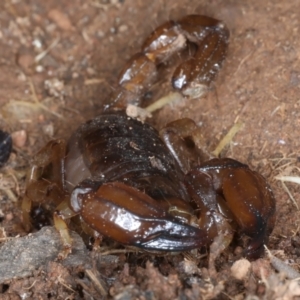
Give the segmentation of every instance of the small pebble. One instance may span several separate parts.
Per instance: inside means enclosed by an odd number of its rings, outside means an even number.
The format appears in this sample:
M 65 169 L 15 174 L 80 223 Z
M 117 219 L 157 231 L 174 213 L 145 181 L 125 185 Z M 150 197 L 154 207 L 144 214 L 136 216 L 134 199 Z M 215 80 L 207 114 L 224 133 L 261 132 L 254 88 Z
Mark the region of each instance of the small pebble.
M 184 274 L 191 275 L 200 273 L 200 271 L 197 265 L 193 261 L 187 260 L 183 260 L 185 261 L 180 262 L 178 266 L 179 266 L 179 270 Z
M 68 16 L 61 11 L 57 9 L 53 9 L 48 13 L 48 17 L 61 29 L 66 31 L 70 31 L 74 30 L 74 28 Z
M 21 55 L 20 53 L 17 59 L 17 62 L 18 64 L 22 69 L 25 73 L 29 73 L 31 72 L 31 68 L 34 64 L 34 56 L 30 53 L 22 53 Z
M 18 148 L 22 148 L 25 144 L 27 140 L 27 134 L 25 130 L 19 130 L 21 131 L 16 131 L 12 133 L 12 141 L 14 146 Z
M 128 26 L 123 24 L 124 25 L 120 25 L 118 29 L 119 33 L 122 33 L 128 30 Z
M 42 127 L 43 133 L 52 138 L 54 134 L 54 128 L 53 123 L 48 123 L 50 124 L 47 124 Z
M 12 213 L 8 213 L 8 215 L 7 213 L 5 217 L 7 221 L 11 221 L 13 218 L 14 217 Z
M 249 272 L 251 265 L 251 263 L 246 259 L 240 259 L 233 264 L 231 268 L 231 272 L 233 277 L 239 280 L 244 280 L 247 276 Z

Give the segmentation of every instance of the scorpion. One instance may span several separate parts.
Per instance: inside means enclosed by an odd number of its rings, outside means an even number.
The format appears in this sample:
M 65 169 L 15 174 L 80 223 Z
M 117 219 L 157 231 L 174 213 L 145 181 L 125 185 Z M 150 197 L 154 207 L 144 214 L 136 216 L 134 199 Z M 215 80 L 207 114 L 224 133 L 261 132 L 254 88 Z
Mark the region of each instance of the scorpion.
M 145 41 L 140 52 L 132 57 L 121 72 L 117 89 L 111 97 L 110 102 L 102 114 L 80 125 L 67 142 L 61 139 L 50 141 L 34 158 L 28 174 L 25 194 L 22 202 L 23 220 L 27 229 L 43 226 L 51 219 L 61 235 L 65 249 L 71 249 L 72 244 L 67 223 L 69 219 L 77 218 L 84 232 L 97 237 L 107 237 L 122 245 L 136 247 L 147 251 L 162 252 L 166 251 L 180 252 L 216 244 L 220 252 L 230 244 L 234 231 L 249 236 L 249 241 L 243 255 L 254 259 L 261 256 L 275 222 L 275 200 L 272 191 L 264 177 L 244 164 L 231 158 L 217 158 L 201 149 L 199 128 L 193 120 L 186 118 L 171 122 L 159 131 L 147 123 L 128 116 L 124 109 L 130 104 L 140 106 L 142 96 L 157 79 L 159 66 L 192 43 L 196 50 L 175 69 L 172 78 L 173 88 L 188 98 L 199 98 L 208 88 L 222 66 L 228 49 L 229 31 L 223 22 L 210 17 L 199 15 L 188 15 L 177 21 L 169 21 L 158 27 Z M 47 215 L 50 208 L 55 212 Z

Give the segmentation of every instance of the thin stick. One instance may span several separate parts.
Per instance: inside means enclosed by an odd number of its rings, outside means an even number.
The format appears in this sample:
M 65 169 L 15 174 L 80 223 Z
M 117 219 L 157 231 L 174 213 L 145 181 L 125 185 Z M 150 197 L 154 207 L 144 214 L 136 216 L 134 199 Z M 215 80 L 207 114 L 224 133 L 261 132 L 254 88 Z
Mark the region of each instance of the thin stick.
M 276 179 L 282 181 L 295 183 L 300 184 L 300 177 L 294 176 L 275 176 L 277 177 L 273 177 Z
M 88 269 L 85 271 L 88 276 L 95 285 L 102 296 L 107 296 L 107 293 L 103 286 L 99 280 L 96 276 L 92 271 L 93 270 Z
M 60 40 L 60 38 L 56 38 L 50 45 L 47 49 L 42 52 L 35 57 L 35 61 L 36 63 L 43 59 L 54 47 L 56 47 Z
M 291 193 L 288 188 L 283 181 L 281 181 L 283 188 L 287 193 L 289 196 L 292 202 L 295 206 L 297 209 L 298 211 L 299 209 L 299 207 L 296 201 Z
M 173 93 L 169 93 L 168 95 L 161 98 L 144 109 L 151 113 L 157 110 L 170 103 L 178 100 L 182 100 L 183 98 L 183 97 L 180 93 L 176 92 L 171 92 Z
M 219 143 L 216 148 L 216 149 L 211 153 L 217 157 L 219 156 L 221 151 L 225 148 L 226 145 L 230 143 L 237 132 L 242 128 L 243 124 L 244 123 L 238 122 L 237 123 L 232 126 L 232 127 L 224 137 Z

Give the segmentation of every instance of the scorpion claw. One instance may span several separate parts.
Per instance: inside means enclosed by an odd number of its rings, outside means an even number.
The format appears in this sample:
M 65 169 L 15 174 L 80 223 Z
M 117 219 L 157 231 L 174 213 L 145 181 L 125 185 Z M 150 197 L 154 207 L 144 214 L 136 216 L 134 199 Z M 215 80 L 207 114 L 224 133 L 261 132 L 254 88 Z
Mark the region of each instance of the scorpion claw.
M 193 238 L 189 236 L 174 236 L 164 233 L 154 238 L 151 237 L 151 239 L 145 242 L 138 243 L 137 246 L 146 250 L 172 251 L 186 251 L 191 250 L 197 248 L 199 248 L 208 244 L 208 239 L 205 235 L 200 237 L 202 238 L 196 240 Z
M 183 223 L 160 206 L 158 202 L 142 192 L 134 188 L 120 182 L 104 183 L 96 192 L 78 194 L 82 199 L 77 202 L 76 210 L 80 204 L 81 215 L 84 221 L 88 223 L 94 230 L 119 242 L 125 245 L 132 245 L 149 250 L 178 251 L 188 250 L 206 245 L 209 241 L 207 235 L 204 230 Z

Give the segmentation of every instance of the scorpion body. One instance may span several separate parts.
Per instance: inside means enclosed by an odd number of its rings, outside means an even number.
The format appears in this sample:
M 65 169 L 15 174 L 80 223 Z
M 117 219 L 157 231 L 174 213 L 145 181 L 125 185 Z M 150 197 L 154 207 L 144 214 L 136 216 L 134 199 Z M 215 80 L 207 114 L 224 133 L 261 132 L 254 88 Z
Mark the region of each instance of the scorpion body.
M 105 113 L 79 126 L 67 143 L 63 140 L 51 141 L 36 155 L 29 173 L 27 186 L 22 206 L 25 226 L 30 229 L 32 223 L 41 227 L 43 217 L 50 206 L 54 207 L 54 223 L 60 232 L 66 248 L 70 249 L 72 243 L 65 220 L 79 215 L 83 230 L 96 236 L 106 236 L 124 245 L 128 245 L 151 251 L 181 251 L 199 248 L 214 243 L 219 235 L 223 237 L 221 243 L 227 246 L 232 239 L 234 231 L 246 234 L 251 238 L 245 253 L 248 257 L 259 257 L 275 223 L 275 201 L 272 191 L 264 178 L 244 164 L 230 158 L 214 158 L 198 147 L 199 141 L 199 128 L 191 119 L 181 119 L 168 124 L 159 132 L 148 124 L 127 116 L 124 110 L 128 104 L 140 104 L 141 95 L 154 83 L 157 76 L 157 66 L 184 47 L 187 40 L 197 46 L 194 55 L 180 65 L 173 73 L 172 86 L 186 96 L 193 98 L 200 97 L 215 77 L 221 66 L 226 54 L 229 34 L 228 30 L 222 22 L 208 17 L 192 15 L 184 18 L 177 22 L 170 21 L 157 28 L 145 42 L 141 51 L 130 60 L 121 73 L 118 87 Z

